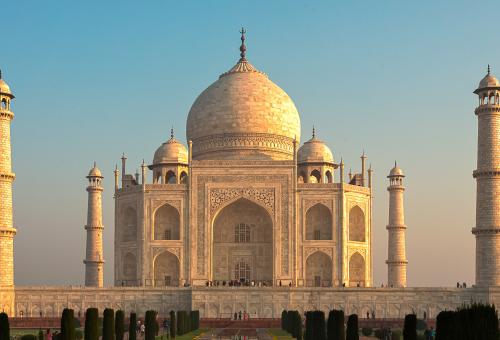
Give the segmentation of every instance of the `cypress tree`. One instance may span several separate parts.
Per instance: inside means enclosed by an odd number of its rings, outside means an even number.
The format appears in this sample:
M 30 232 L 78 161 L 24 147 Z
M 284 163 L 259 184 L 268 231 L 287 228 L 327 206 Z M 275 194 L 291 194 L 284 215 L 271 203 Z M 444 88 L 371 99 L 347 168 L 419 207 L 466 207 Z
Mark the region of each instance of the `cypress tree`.
M 137 317 L 136 313 L 132 312 L 130 315 L 129 320 L 129 340 L 136 340 L 136 338 L 137 332 L 136 334 Z
M 43 329 L 39 329 L 38 336 L 38 340 L 44 340 L 44 334 L 42 330 Z
M 156 312 L 152 310 L 148 310 L 150 311 L 146 311 L 145 320 L 145 340 L 155 340 L 157 324 L 156 319 Z
M 295 336 L 297 340 L 302 340 L 303 338 L 302 320 L 301 317 L 300 313 L 297 311 L 295 313 L 296 335 Z
M 103 317 L 103 325 L 102 336 L 102 340 L 115 340 L 115 331 L 114 314 L 114 310 L 112 309 L 107 308 L 104 310 Z
M 415 314 L 409 314 L 407 315 L 406 315 L 404 320 L 403 339 L 406 340 L 417 340 L 417 333 L 416 328 L 417 322 L 417 318 Z
M 122 340 L 124 339 L 124 335 L 125 329 L 124 331 L 125 325 L 124 327 L 125 319 L 124 312 L 121 310 L 117 310 L 115 314 L 115 334 L 116 340 Z
M 0 312 L 0 340 L 10 340 L 10 330 L 8 316 L 6 313 L 2 312 L 1 314 Z
M 170 311 L 170 336 L 171 338 L 175 338 L 176 336 L 176 328 L 177 330 L 176 317 L 174 310 Z
M 346 340 L 359 340 L 358 323 L 358 318 L 357 314 L 350 314 L 347 321 Z
M 65 308 L 63 311 L 61 319 L 61 327 L 60 340 L 75 340 L 76 338 L 75 330 L 74 311 L 71 309 Z
M 344 315 L 343 311 L 339 310 L 330 310 L 327 323 L 327 340 L 345 340 L 344 319 Z
M 281 314 L 281 329 L 283 330 L 287 330 L 286 321 L 287 311 L 285 310 L 283 310 Z
M 85 317 L 84 340 L 98 340 L 99 338 L 98 325 L 98 309 L 96 308 L 89 308 L 86 310 Z

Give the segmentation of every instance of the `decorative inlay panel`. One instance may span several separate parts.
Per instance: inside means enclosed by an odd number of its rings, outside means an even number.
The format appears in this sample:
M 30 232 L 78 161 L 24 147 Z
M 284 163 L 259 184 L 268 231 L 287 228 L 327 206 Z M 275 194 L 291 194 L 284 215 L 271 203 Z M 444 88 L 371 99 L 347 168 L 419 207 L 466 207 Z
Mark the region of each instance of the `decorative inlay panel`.
M 274 203 L 275 205 L 274 188 L 217 188 L 210 190 L 210 211 L 211 215 L 215 211 L 224 203 L 237 197 L 245 197 L 253 199 L 261 203 L 265 206 L 270 210 L 271 214 L 274 214 Z

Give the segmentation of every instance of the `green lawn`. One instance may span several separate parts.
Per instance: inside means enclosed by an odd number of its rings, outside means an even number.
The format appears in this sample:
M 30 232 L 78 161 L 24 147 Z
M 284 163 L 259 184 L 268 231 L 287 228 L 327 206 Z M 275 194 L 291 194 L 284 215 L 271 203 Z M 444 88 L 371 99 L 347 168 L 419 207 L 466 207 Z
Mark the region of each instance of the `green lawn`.
M 289 340 L 294 339 L 289 333 L 281 329 L 268 329 L 269 334 L 276 338 L 276 339 L 283 340 Z
M 191 340 L 203 333 L 209 330 L 207 329 L 199 329 L 188 333 L 181 336 L 176 336 L 175 340 Z

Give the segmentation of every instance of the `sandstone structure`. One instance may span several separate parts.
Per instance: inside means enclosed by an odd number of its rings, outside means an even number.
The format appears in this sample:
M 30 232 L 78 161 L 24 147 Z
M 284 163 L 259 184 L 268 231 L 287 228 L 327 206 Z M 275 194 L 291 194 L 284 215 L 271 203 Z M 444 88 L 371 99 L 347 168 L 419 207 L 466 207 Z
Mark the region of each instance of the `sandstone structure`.
M 87 223 L 85 227 L 87 234 L 85 267 L 85 286 L 96 287 L 103 287 L 103 266 L 104 262 L 103 258 L 102 235 L 104 229 L 102 222 L 102 193 L 103 189 L 102 184 L 103 177 L 100 171 L 94 162 L 94 166 L 90 171 L 87 177 L 89 182 L 87 189 L 88 195 L 88 210 Z
M 403 179 L 405 177 L 402 170 L 395 164 L 394 168 L 390 172 L 389 177 L 390 184 L 387 189 L 389 192 L 389 222 L 387 228 L 389 234 L 388 241 L 388 259 L 386 262 L 388 266 L 388 279 L 387 284 L 391 287 L 406 287 L 406 271 L 407 265 L 405 239 L 405 234 L 406 226 L 404 220 L 404 203 L 403 196 L 404 192 Z
M 115 266 L 113 287 L 103 287 L 102 224 L 102 175 L 96 166 L 89 173 L 85 287 L 16 287 L 13 280 L 13 239 L 16 232 L 12 222 L 12 184 L 14 177 L 11 168 L 10 125 L 13 115 L 10 107 L 13 96 L 8 85 L 0 78 L 0 188 L 2 199 L 0 210 L 0 308 L 12 316 L 58 316 L 65 307 L 73 308 L 78 315 L 90 307 L 121 309 L 141 313 L 154 308 L 164 315 L 170 310 L 199 309 L 202 317 L 229 317 L 235 312 L 245 310 L 253 317 L 280 317 L 282 309 L 312 310 L 342 309 L 349 313 L 375 312 L 378 317 L 395 318 L 413 312 L 433 318 L 442 310 L 455 308 L 471 301 L 500 304 L 499 235 L 499 142 L 500 83 L 488 72 L 476 91 L 480 99 L 476 113 L 479 120 L 477 182 L 477 223 L 473 230 L 477 240 L 476 286 L 469 288 L 406 288 L 405 228 L 403 206 L 403 171 L 396 166 L 389 174 L 390 213 L 389 218 L 388 286 L 377 288 L 373 286 L 372 261 L 372 200 L 373 172 L 371 166 L 366 171 L 366 155 L 361 155 L 361 172 L 344 177 L 344 161 L 337 163 L 330 148 L 317 137 L 314 128 L 311 138 L 300 146 L 301 129 L 299 113 L 290 97 L 264 74 L 247 61 L 245 39 L 242 33 L 241 57 L 235 66 L 223 74 L 196 99 L 187 117 L 187 148 L 173 135 L 155 151 L 151 164 L 141 163 L 141 174 L 126 174 L 127 158 L 123 154 L 121 170 L 114 170 L 115 226 Z

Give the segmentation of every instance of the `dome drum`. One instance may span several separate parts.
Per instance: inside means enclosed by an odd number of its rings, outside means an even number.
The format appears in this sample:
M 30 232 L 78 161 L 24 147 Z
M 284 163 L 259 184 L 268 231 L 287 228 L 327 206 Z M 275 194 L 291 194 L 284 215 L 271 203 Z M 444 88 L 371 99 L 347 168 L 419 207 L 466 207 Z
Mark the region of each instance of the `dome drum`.
M 293 159 L 294 145 L 294 140 L 288 137 L 271 134 L 259 133 L 224 133 L 226 134 L 212 135 L 193 140 L 193 158 L 200 160 L 205 159 L 226 159 L 251 158 L 279 160 L 289 160 Z

